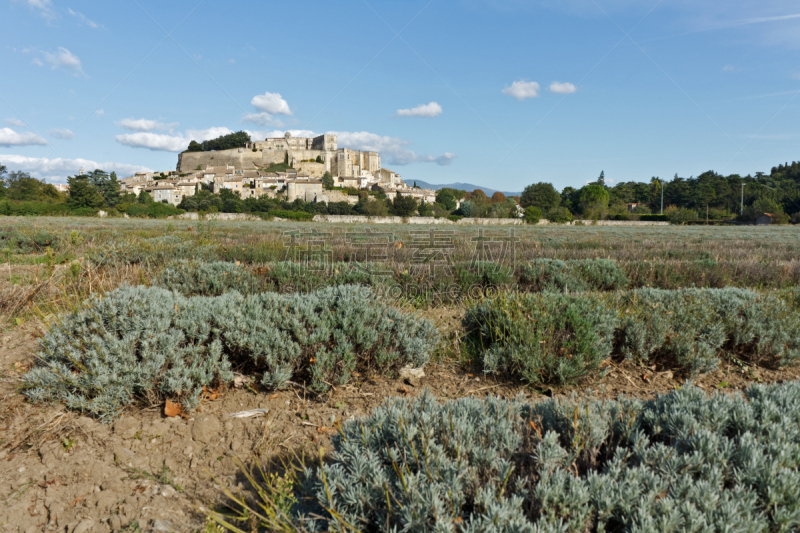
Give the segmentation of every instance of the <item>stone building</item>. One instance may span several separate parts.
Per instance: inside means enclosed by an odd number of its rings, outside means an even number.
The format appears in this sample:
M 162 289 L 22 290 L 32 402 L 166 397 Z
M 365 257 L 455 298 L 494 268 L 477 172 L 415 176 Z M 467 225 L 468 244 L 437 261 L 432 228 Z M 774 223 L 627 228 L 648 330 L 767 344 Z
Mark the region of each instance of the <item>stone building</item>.
M 436 191 L 430 189 L 426 189 L 407 187 L 385 187 L 378 185 L 373 188 L 383 191 L 388 199 L 392 200 L 399 194 L 403 196 L 409 196 L 415 199 L 419 202 L 424 202 L 428 204 L 433 204 L 436 200 Z
M 156 203 L 168 203 L 173 205 L 177 205 L 181 202 L 183 195 L 180 189 L 170 185 L 159 185 L 148 190 Z
M 775 214 L 768 213 L 764 213 L 756 218 L 755 225 L 770 225 L 774 223 Z
M 375 174 L 375 179 L 378 185 L 386 187 L 399 187 L 404 184 L 402 180 L 400 175 L 390 170 L 384 168 L 380 168 Z
M 314 172 L 314 177 L 321 177 L 324 172 L 329 172 L 335 177 L 343 176 L 370 177 L 381 168 L 380 155 L 376 152 L 338 148 L 336 134 L 326 134 L 311 138 L 292 136 L 288 131 L 283 137 L 266 139 L 249 143 L 243 148 L 205 152 L 184 152 L 179 155 L 177 170 L 181 172 L 199 171 L 210 166 L 216 169 L 219 166 L 241 170 L 253 170 L 266 167 L 272 164 L 287 162 L 294 167 L 307 167 Z
M 286 187 L 287 201 L 292 202 L 297 199 L 300 199 L 307 202 L 313 202 L 322 201 L 323 191 L 323 187 L 322 180 L 316 179 L 311 179 L 306 176 L 303 177 L 299 176 L 295 179 L 290 179 L 286 180 Z
M 337 139 L 336 135 L 330 134 L 322 135 L 312 138 L 293 137 L 288 131 L 282 138 L 268 138 L 263 141 L 255 141 L 246 145 L 246 149 L 253 149 L 269 151 L 273 151 L 277 150 L 281 151 L 300 152 L 309 151 L 324 152 L 328 151 L 332 152 L 337 150 Z

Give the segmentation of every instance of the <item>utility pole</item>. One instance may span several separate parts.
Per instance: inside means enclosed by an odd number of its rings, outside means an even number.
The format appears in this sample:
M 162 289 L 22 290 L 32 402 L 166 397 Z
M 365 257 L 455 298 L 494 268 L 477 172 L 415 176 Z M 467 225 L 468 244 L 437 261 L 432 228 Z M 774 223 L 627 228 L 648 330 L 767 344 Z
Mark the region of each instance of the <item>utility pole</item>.
M 742 183 L 741 196 L 740 215 L 743 215 L 743 198 L 744 182 Z

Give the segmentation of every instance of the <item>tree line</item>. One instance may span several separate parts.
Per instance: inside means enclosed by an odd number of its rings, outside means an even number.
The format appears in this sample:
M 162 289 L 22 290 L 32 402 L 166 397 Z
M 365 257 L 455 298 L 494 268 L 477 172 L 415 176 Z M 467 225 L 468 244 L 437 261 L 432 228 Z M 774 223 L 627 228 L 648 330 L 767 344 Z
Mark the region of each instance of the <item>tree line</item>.
M 527 186 L 518 200 L 527 213 L 558 221 L 568 216 L 586 219 L 624 219 L 661 214 L 673 222 L 681 223 L 699 219 L 752 221 L 764 213 L 773 215 L 773 221 L 800 223 L 800 162 L 787 163 L 772 168 L 769 174 L 758 172 L 755 176 L 734 174 L 725 176 L 713 171 L 707 171 L 695 177 L 684 178 L 676 175 L 668 181 L 653 177 L 647 182 L 627 181 L 608 186 L 603 171 L 595 181 L 581 188 L 565 187 L 560 193 L 549 183 L 538 183 Z
M 67 181 L 69 186 L 69 194 L 58 191 L 53 185 L 32 177 L 29 173 L 18 171 L 9 172 L 5 166 L 0 165 L 0 215 L 94 215 L 101 209 L 106 211 L 110 216 L 119 215 L 160 217 L 181 213 L 174 206 L 155 203 L 150 195 L 144 191 L 138 195 L 130 193 L 122 193 L 118 178 L 114 172 L 109 173 L 99 169 L 90 172 L 69 177 Z
M 765 212 L 771 214 L 775 222 L 800 222 L 800 162 L 786 163 L 772 168 L 769 174 L 759 172 L 754 176 L 722 175 L 710 170 L 695 177 L 684 178 L 677 175 L 668 181 L 654 177 L 648 182 L 629 181 L 608 185 L 603 171 L 596 180 L 580 188 L 566 187 L 559 192 L 551 183 L 540 182 L 528 185 L 519 197 L 507 197 L 498 192 L 489 198 L 482 190 L 467 191 L 444 188 L 437 191 L 434 203 L 421 202 L 401 194 L 390 201 L 382 191 L 346 191 L 359 198 L 355 205 L 345 202 L 288 202 L 283 199 L 251 198 L 244 200 L 231 191 L 224 190 L 217 194 L 198 184 L 195 196 L 186 196 L 178 207 L 182 210 L 263 213 L 280 210 L 316 214 L 417 216 L 491 218 L 519 217 L 522 210 L 527 221 L 534 222 L 543 217 L 558 224 L 578 218 L 587 220 L 651 218 L 683 223 L 699 219 L 752 221 Z M 181 212 L 169 204 L 155 205 L 151 196 L 144 191 L 138 195 L 122 193 L 116 174 L 98 170 L 68 178 L 69 194 L 60 193 L 54 186 L 20 171 L 11 172 L 0 164 L 0 214 L 90 214 L 102 208 L 132 215 L 164 216 Z M 334 184 L 328 173 L 322 180 L 327 188 Z
M 221 136 L 217 138 L 205 141 L 199 143 L 193 140 L 188 144 L 187 152 L 193 152 L 212 151 L 239 148 L 245 147 L 247 143 L 251 142 L 250 135 L 242 130 L 241 131 Z

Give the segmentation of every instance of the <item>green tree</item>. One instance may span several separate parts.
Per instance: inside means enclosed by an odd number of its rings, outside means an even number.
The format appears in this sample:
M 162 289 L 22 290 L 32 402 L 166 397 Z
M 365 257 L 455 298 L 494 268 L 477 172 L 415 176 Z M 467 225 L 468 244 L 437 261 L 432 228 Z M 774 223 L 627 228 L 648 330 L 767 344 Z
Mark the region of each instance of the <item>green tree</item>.
M 63 201 L 63 195 L 56 190 L 54 186 L 32 177 L 26 172 L 17 171 L 6 174 L 3 180 L 5 187 L 5 195 L 9 200 L 30 202 L 35 201 L 54 203 Z
M 397 193 L 393 201 L 392 200 L 391 214 L 395 216 L 406 217 L 412 216 L 417 211 L 417 201 L 413 198 L 409 196 L 404 196 L 399 193 Z
M 240 213 L 244 211 L 244 205 L 239 195 L 228 189 L 222 189 L 219 194 L 221 201 L 222 199 L 221 211 L 227 213 Z
M 561 205 L 568 209 L 573 213 L 579 212 L 579 199 L 578 190 L 572 187 L 567 186 L 562 189 L 561 194 Z
M 452 193 L 449 189 L 441 189 L 436 196 L 436 202 L 440 204 L 448 211 L 453 211 L 456 207 L 456 199 Z
M 116 206 L 120 201 L 120 187 L 118 179 L 116 173 L 112 171 L 109 178 L 109 181 L 104 192 L 104 197 L 108 205 L 112 206 Z
M 446 187 L 439 189 L 439 193 L 446 192 L 452 195 L 455 200 L 461 200 L 466 198 L 467 192 L 463 190 L 454 189 Z
M 433 213 L 432 209 L 430 205 L 423 201 L 419 206 L 418 209 L 418 214 L 423 217 L 429 217 L 433 215 Z
M 538 224 L 542 217 L 542 211 L 537 207 L 533 206 L 529 206 L 525 209 L 525 213 L 524 217 L 526 222 L 530 224 Z
M 604 171 L 601 171 L 601 172 L 596 182 L 596 184 L 605 187 L 605 182 Z
M 150 194 L 147 191 L 143 190 L 139 193 L 137 200 L 139 204 L 143 204 L 146 205 L 154 202 L 154 200 Z
M 559 206 L 562 200 L 561 196 L 551 183 L 538 183 L 526 186 L 520 198 L 520 206 L 524 208 L 533 206 L 539 208 L 542 212 L 546 212 L 555 207 Z
M 778 214 L 783 212 L 783 210 L 772 198 L 762 197 L 754 201 L 753 205 L 754 219 L 766 213 L 773 214 Z
M 102 195 L 104 199 L 105 205 L 112 207 L 116 206 L 120 201 L 120 186 L 115 172 L 112 172 L 110 175 L 102 170 L 97 169 L 88 174 L 90 181 Z
M 584 216 L 588 215 L 592 218 L 598 218 L 604 215 L 607 210 L 609 202 L 609 193 L 604 187 L 598 184 L 589 184 L 580 189 L 578 195 L 581 212 Z
M 386 216 L 389 211 L 386 201 L 372 198 L 366 200 L 363 207 L 364 213 L 368 216 Z
M 461 215 L 468 218 L 472 218 L 477 216 L 478 209 L 475 203 L 471 200 L 465 200 L 467 201 L 462 201 L 460 207 L 459 211 Z
M 677 207 L 672 205 L 665 209 L 664 213 L 668 218 L 671 224 L 682 225 L 690 221 L 697 219 L 697 212 L 691 210 L 683 207 Z
M 190 141 L 187 151 L 191 152 L 208 151 L 221 150 L 245 147 L 247 143 L 251 142 L 250 135 L 243 131 L 239 131 L 231 134 L 221 136 L 217 138 L 198 143 L 195 141 Z
M 5 165 L 0 165 L 0 198 L 4 198 L 6 195 L 6 183 L 7 169 Z
M 546 213 L 546 218 L 552 223 L 565 223 L 573 221 L 573 216 L 569 209 L 563 206 L 553 208 Z
M 88 176 L 84 175 L 68 177 L 68 183 L 70 188 L 70 192 L 67 204 L 72 208 L 82 208 L 86 207 L 93 208 L 99 208 L 103 206 L 105 202 L 102 194 L 94 184 L 92 184 Z
M 334 183 L 333 178 L 330 172 L 326 171 L 323 175 L 321 179 L 322 179 L 323 187 L 329 189 L 330 189 L 334 187 Z

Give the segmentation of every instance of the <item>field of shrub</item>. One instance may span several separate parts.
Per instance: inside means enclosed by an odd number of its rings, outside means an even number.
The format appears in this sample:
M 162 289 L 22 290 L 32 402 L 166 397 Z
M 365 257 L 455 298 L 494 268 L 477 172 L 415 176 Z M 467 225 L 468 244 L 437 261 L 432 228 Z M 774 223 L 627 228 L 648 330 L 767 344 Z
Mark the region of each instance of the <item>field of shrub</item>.
M 584 227 L 446 228 L 411 226 L 328 225 L 304 222 L 245 222 L 51 218 L 4 218 L 0 231 L 0 318 L 7 329 L 30 323 L 40 331 L 33 367 L 19 380 L 19 394 L 36 406 L 59 406 L 107 424 L 143 409 L 173 404 L 190 418 L 209 391 L 226 391 L 243 375 L 259 398 L 290 390 L 319 407 L 342 390 L 358 390 L 366 382 L 395 381 L 408 370 L 447 368 L 456 379 L 486 381 L 482 396 L 441 401 L 412 383 L 391 389 L 409 398 L 390 398 L 361 417 L 335 423 L 331 452 L 299 470 L 268 456 L 265 479 L 250 479 L 256 492 L 222 494 L 213 518 L 226 527 L 245 524 L 287 531 L 790 531 L 799 528 L 800 384 L 753 385 L 737 394 L 710 395 L 690 382 L 723 368 L 757 379 L 760 369 L 779 372 L 800 366 L 800 234 L 791 227 Z M 635 398 L 596 400 L 583 392 L 603 385 L 612 371 L 639 382 Z M 648 388 L 653 374 L 669 374 L 674 391 L 655 398 Z M 514 384 L 530 398 L 483 397 L 502 383 Z M 533 400 L 543 391 L 558 398 Z
M 333 440 L 334 451 L 329 461 L 298 474 L 295 501 L 284 510 L 276 509 L 264 525 L 289 530 L 316 531 L 435 531 L 548 533 L 580 531 L 708 531 L 723 532 L 790 531 L 800 527 L 800 451 L 800 385 L 793 383 L 767 387 L 754 385 L 744 395 L 711 397 L 691 386 L 650 401 L 625 400 L 611 401 L 551 400 L 532 404 L 517 400 L 467 398 L 441 403 L 427 393 L 415 400 L 391 399 L 365 419 L 347 422 Z

